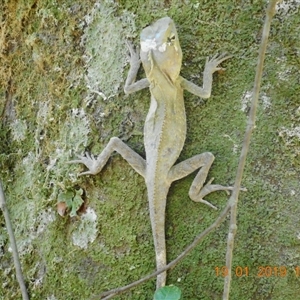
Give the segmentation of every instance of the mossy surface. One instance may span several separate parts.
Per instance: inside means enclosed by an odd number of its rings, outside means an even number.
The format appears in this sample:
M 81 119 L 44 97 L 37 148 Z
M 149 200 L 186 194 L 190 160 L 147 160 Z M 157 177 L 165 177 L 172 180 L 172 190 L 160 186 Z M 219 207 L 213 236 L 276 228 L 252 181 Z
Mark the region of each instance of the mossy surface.
M 185 98 L 188 126 L 186 143 L 179 160 L 207 151 L 212 152 L 216 158 L 208 177 L 214 177 L 216 183 L 227 185 L 233 184 L 247 120 L 266 5 L 266 1 L 138 1 L 81 1 L 67 0 L 13 1 L 3 0 L 0 12 L 0 176 L 4 184 L 7 202 L 15 232 L 25 279 L 31 299 L 88 299 L 104 291 L 130 283 L 155 269 L 154 253 L 145 185 L 143 179 L 117 154 L 113 155 L 100 175 L 78 177 L 84 166 L 66 164 L 75 154 L 89 152 L 99 154 L 112 136 L 118 136 L 143 157 L 143 126 L 150 99 L 149 91 L 145 90 L 126 97 L 122 90 L 128 69 L 126 39 L 131 39 L 137 46 L 140 30 L 156 19 L 167 15 L 173 18 L 176 24 L 183 53 L 182 76 L 198 84 L 202 83 L 202 73 L 206 57 L 225 51 L 234 56 L 223 64 L 227 71 L 215 73 L 211 98 L 205 101 L 185 92 Z M 240 194 L 237 237 L 235 242 L 233 279 L 230 299 L 297 299 L 299 291 L 300 264 L 299 197 L 300 110 L 299 63 L 300 40 L 299 21 L 299 1 L 283 1 L 272 24 L 263 77 L 260 101 L 243 182 L 248 191 Z M 222 273 L 216 274 L 224 266 L 228 225 L 228 219 L 175 268 L 168 272 L 168 284 L 175 284 L 182 289 L 182 299 L 221 299 L 223 284 Z M 195 237 L 215 220 L 228 198 L 224 192 L 209 194 L 206 199 L 220 208 L 218 212 L 189 199 L 188 190 L 195 174 L 173 184 L 169 192 L 166 217 L 168 260 L 174 259 Z M 16 279 L 3 216 L 0 212 L 0 299 L 22 299 Z M 65 195 L 69 191 L 82 196 L 84 206 L 75 218 L 68 215 L 61 217 L 56 210 L 59 195 Z M 152 299 L 155 288 L 155 280 L 152 280 L 115 299 Z

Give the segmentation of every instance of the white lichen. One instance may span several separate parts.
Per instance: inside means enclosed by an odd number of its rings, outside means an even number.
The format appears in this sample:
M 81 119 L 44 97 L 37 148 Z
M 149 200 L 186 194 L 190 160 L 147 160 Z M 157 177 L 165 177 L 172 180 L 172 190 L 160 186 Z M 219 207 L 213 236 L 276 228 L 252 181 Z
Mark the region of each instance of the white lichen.
M 82 38 L 81 45 L 86 48 L 83 58 L 86 64 L 86 68 L 87 72 L 85 77 L 86 83 L 89 93 L 85 99 L 87 103 L 93 100 L 95 94 L 100 96 L 105 100 L 110 98 L 118 94 L 121 85 L 124 81 L 123 75 L 124 67 L 126 63 L 128 52 L 125 43 L 125 39 L 132 38 L 135 34 L 134 15 L 126 10 L 119 16 L 115 13 L 117 9 L 117 5 L 114 1 L 108 0 L 96 2 L 93 8 L 88 15 L 86 15 L 82 24 L 84 31 Z
M 283 127 L 279 130 L 279 135 L 282 139 L 286 147 L 292 149 L 292 153 L 293 157 L 299 157 L 300 153 L 300 126 L 297 126 L 289 128 Z
M 284 136 L 292 139 L 295 138 L 299 139 L 300 141 L 300 127 L 298 126 L 295 127 L 290 129 L 284 127 L 283 126 L 279 132 L 279 136 L 284 137 Z
M 76 153 L 81 149 L 86 147 L 88 143 L 88 135 L 90 132 L 90 122 L 84 110 L 85 109 L 72 109 L 69 113 L 66 119 L 62 125 L 60 129 L 60 135 L 58 141 L 55 142 L 57 149 L 65 149 L 71 147 Z M 63 154 L 63 152 L 56 151 L 56 155 Z
M 98 230 L 97 227 L 97 216 L 95 212 L 92 208 L 87 208 L 87 209 L 86 213 L 81 216 L 80 224 L 74 231 L 72 235 L 73 244 L 81 248 L 86 249 L 88 245 L 88 243 L 91 243 L 96 239 Z
M 52 208 L 48 208 L 48 209 L 40 211 L 36 219 L 37 226 L 36 231 L 36 233 L 37 235 L 45 231 L 49 225 L 51 223 L 55 221 L 56 219 L 56 215 Z
M 27 125 L 26 121 L 25 121 L 18 119 L 11 123 L 10 126 L 11 131 L 13 139 L 13 140 L 17 141 L 21 141 L 25 140 L 27 131 Z
M 279 14 L 283 16 L 290 16 L 290 15 L 298 12 L 299 10 L 300 4 L 300 0 L 282 0 L 284 1 L 279 1 L 276 5 L 276 14 Z
M 246 112 L 248 109 L 250 107 L 253 95 L 253 92 L 251 91 L 246 91 L 243 95 L 242 99 L 241 100 L 241 110 L 244 112 Z M 262 106 L 264 110 L 270 108 L 271 104 L 270 98 L 265 94 L 263 93 L 261 93 L 260 98 Z

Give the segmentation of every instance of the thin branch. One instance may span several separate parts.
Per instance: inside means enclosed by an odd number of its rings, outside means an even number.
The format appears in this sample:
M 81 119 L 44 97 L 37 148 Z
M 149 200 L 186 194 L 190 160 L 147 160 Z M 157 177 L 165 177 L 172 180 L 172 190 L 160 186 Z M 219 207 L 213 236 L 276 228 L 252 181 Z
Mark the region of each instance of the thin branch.
M 254 85 L 253 96 L 251 106 L 249 119 L 246 131 L 245 133 L 243 145 L 239 161 L 234 188 L 233 192 L 230 198 L 231 210 L 231 215 L 230 224 L 227 242 L 226 265 L 226 270 L 228 271 L 228 275 L 225 278 L 224 283 L 223 300 L 229 300 L 229 295 L 231 280 L 231 274 L 233 251 L 234 239 L 237 229 L 236 221 L 238 197 L 240 189 L 242 177 L 246 160 L 247 153 L 249 148 L 250 140 L 255 124 L 256 111 L 258 104 L 258 100 L 261 82 L 263 68 L 266 49 L 267 47 L 268 39 L 270 28 L 271 20 L 275 13 L 276 0 L 271 0 L 267 8 L 266 12 L 266 16 L 260 48 L 259 53 Z
M 95 299 L 100 297 L 100 299 L 107 300 L 112 298 L 118 294 L 120 294 L 140 284 L 145 282 L 163 272 L 169 269 L 174 267 L 180 261 L 203 240 L 205 236 L 206 236 L 216 228 L 223 222 L 227 215 L 230 208 L 229 202 L 223 210 L 215 221 L 210 226 L 197 236 L 191 244 L 175 259 L 167 265 L 161 269 L 147 276 L 128 285 L 110 290 L 110 291 L 105 292 L 99 296 L 95 296 L 91 299 Z
M 1 180 L 0 182 L 0 208 L 2 209 L 5 220 L 6 226 L 9 236 L 12 251 L 14 263 L 16 271 L 17 280 L 18 280 L 22 295 L 23 300 L 29 300 L 29 298 L 25 284 L 19 259 L 19 257 L 16 243 L 15 238 L 10 219 L 8 210 L 7 210 L 5 198 L 3 190 Z

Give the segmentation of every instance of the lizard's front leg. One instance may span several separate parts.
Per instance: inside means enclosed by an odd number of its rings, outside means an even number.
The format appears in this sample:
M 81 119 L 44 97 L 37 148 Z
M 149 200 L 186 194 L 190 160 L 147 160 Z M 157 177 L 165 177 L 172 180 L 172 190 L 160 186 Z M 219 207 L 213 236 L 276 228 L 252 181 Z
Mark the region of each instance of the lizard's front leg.
M 209 152 L 205 152 L 179 163 L 171 168 L 170 172 L 168 177 L 171 182 L 178 180 L 190 174 L 199 168 L 201 168 L 193 181 L 189 191 L 189 196 L 193 201 L 198 202 L 204 203 L 213 208 L 217 209 L 214 205 L 203 199 L 206 195 L 210 193 L 215 191 L 222 190 L 228 191 L 233 189 L 233 187 L 228 187 L 211 183 L 213 179 L 211 179 L 204 187 L 203 185 L 208 174 L 210 168 L 214 160 L 214 155 Z
M 182 77 L 180 77 L 181 83 L 182 88 L 199 97 L 204 98 L 206 99 L 210 97 L 212 88 L 213 73 L 216 71 L 220 70 L 224 70 L 224 68 L 218 67 L 219 64 L 226 60 L 230 58 L 232 56 L 226 56 L 225 52 L 224 54 L 218 55 L 213 56 L 210 60 L 207 58 L 204 71 L 203 74 L 203 87 L 200 87 Z
M 141 156 L 134 151 L 122 141 L 116 137 L 112 137 L 107 145 L 96 160 L 93 155 L 86 154 L 85 156 L 78 155 L 78 160 L 69 161 L 69 163 L 82 163 L 90 170 L 79 174 L 84 175 L 90 174 L 94 175 L 100 172 L 107 162 L 109 158 L 113 151 L 117 151 L 131 166 L 136 172 L 145 177 L 146 162 Z
M 141 63 L 139 55 L 139 50 L 135 51 L 133 45 L 129 42 L 127 40 L 126 44 L 130 53 L 129 61 L 130 59 L 130 69 L 128 73 L 124 88 L 124 90 L 125 94 L 129 94 L 140 90 L 149 87 L 150 84 L 147 78 L 145 78 L 136 82 L 135 82 L 138 71 Z

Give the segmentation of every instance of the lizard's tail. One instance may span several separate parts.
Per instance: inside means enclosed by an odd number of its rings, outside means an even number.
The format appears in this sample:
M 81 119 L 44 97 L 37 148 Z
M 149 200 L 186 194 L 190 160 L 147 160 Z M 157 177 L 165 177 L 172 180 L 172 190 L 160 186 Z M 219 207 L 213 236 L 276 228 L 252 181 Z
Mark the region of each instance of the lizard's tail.
M 161 226 L 159 232 L 154 233 L 154 240 L 156 256 L 156 266 L 157 270 L 160 270 L 161 268 L 166 266 L 166 252 L 165 237 L 164 226 L 163 226 L 161 231 Z M 165 286 L 166 282 L 166 278 L 167 274 L 166 271 L 157 276 L 156 287 L 157 290 L 161 287 Z
M 165 230 L 165 210 L 162 204 L 158 208 L 156 204 L 155 207 L 152 211 L 150 210 L 151 223 L 153 235 L 154 244 L 155 248 L 156 264 L 156 269 L 159 270 L 163 267 L 165 267 L 167 262 L 166 257 L 166 253 Z M 156 289 L 165 286 L 166 282 L 166 271 L 157 276 Z
M 151 223 L 152 230 L 155 249 L 156 257 L 156 269 L 159 270 L 163 267 L 165 267 L 167 262 L 166 255 L 165 229 L 165 218 L 166 198 L 168 191 L 168 186 L 160 184 L 154 184 L 151 186 L 156 186 L 156 193 L 152 187 L 147 186 L 148 192 L 149 207 Z M 156 289 L 165 286 L 166 282 L 166 271 L 157 276 Z

